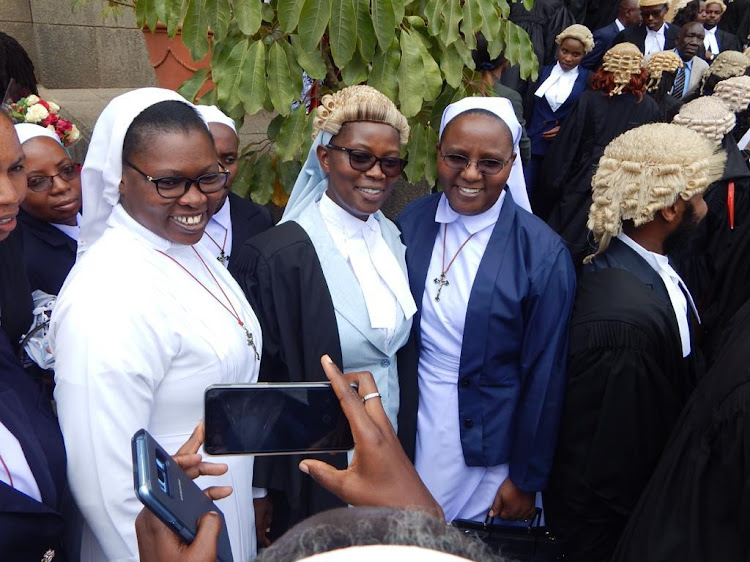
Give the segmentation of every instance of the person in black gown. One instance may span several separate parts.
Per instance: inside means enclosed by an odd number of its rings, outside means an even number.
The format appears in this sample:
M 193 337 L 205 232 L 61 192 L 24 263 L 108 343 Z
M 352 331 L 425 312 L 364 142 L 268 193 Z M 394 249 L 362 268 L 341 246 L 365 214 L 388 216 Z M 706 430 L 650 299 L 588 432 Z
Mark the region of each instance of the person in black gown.
M 570 562 L 608 562 L 628 518 L 652 472 L 700 372 L 698 357 L 691 340 L 690 319 L 695 314 L 689 293 L 666 257 L 672 247 L 678 245 L 707 211 L 701 194 L 721 173 L 726 156 L 716 152 L 714 144 L 689 129 L 670 124 L 656 123 L 636 128 L 617 137 L 605 150 L 592 183 L 594 193 L 588 223 L 600 244 L 596 254 L 589 256 L 579 283 L 571 321 L 567 389 L 557 449 L 544 501 L 547 524 L 567 543 Z

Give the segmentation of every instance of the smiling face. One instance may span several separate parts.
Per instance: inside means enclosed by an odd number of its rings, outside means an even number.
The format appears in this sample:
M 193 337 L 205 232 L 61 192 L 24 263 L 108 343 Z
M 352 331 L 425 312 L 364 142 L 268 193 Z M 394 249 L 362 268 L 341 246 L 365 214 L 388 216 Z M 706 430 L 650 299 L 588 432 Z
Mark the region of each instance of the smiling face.
M 453 119 L 446 128 L 438 148 L 438 179 L 452 209 L 461 215 L 475 215 L 485 212 L 495 204 L 504 188 L 511 171 L 512 161 L 514 157 L 511 132 L 505 123 L 495 116 L 484 113 L 466 113 Z M 474 162 L 484 159 L 509 161 L 497 175 L 484 175 L 479 172 L 475 163 L 472 163 L 461 172 L 449 168 L 441 156 L 441 151 L 443 155 L 456 154 L 463 156 Z
M 7 117 L 0 115 L 0 242 L 6 239 L 14 229 L 17 223 L 16 217 L 26 192 L 26 175 L 24 167 L 24 154 L 12 124 Z
M 563 70 L 567 71 L 571 70 L 579 65 L 585 55 L 585 49 L 583 43 L 576 39 L 570 38 L 566 38 L 561 43 L 558 48 L 557 60 Z
M 646 27 L 653 31 L 659 31 L 664 23 L 664 18 L 667 12 L 667 4 L 660 4 L 658 5 L 643 7 L 641 10 L 641 14 L 642 20 Z
M 363 220 L 379 210 L 392 191 L 398 177 L 389 177 L 384 174 L 378 162 L 369 171 L 361 172 L 351 167 L 349 153 L 321 146 L 316 150 L 322 170 L 328 175 L 328 184 L 327 195 L 336 203 L 352 215 Z M 362 121 L 345 123 L 330 142 L 338 146 L 367 152 L 377 157 L 400 157 L 399 132 L 388 124 Z
M 72 225 L 76 225 L 76 216 L 81 207 L 81 187 L 80 176 L 76 170 L 75 177 L 68 182 L 58 175 L 70 170 L 75 165 L 61 146 L 51 138 L 43 137 L 35 137 L 25 142 L 22 146 L 26 159 L 26 166 L 27 181 L 30 185 L 47 177 L 54 176 L 50 189 L 38 192 L 28 189 L 22 208 L 31 216 L 45 222 Z
M 705 20 L 704 25 L 707 29 L 711 29 L 716 26 L 720 22 L 722 15 L 722 6 L 718 3 L 712 2 L 708 1 L 710 2 L 706 2 L 705 9 Z
M 159 194 L 154 183 L 149 181 L 131 167 L 123 162 L 123 173 L 120 189 L 122 205 L 135 220 L 158 236 L 175 243 L 189 245 L 197 243 L 202 236 L 206 225 L 218 208 L 218 203 L 226 197 L 227 188 L 208 195 L 201 192 L 194 183 L 184 195 L 176 199 L 166 199 Z M 219 171 L 216 153 L 212 142 L 207 133 L 197 130 L 186 132 L 154 132 L 145 137 L 141 143 L 142 148 L 131 154 L 129 160 L 136 167 L 153 178 L 169 176 L 181 176 L 192 178 Z

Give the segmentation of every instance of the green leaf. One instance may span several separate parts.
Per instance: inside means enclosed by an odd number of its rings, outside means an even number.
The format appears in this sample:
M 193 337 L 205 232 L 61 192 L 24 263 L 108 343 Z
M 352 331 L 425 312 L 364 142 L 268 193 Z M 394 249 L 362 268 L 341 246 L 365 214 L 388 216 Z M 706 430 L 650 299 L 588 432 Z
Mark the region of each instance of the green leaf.
M 525 9 L 529 11 L 532 9 L 534 2 L 534 0 L 523 0 L 523 4 Z
M 278 43 L 274 43 L 271 47 L 268 58 L 267 79 L 267 85 L 269 94 L 274 108 L 282 115 L 288 115 L 290 111 L 290 106 L 297 97 L 299 93 L 295 91 L 290 79 L 290 71 L 285 51 Z
M 488 43 L 488 52 L 491 59 L 495 58 L 505 51 L 506 45 L 504 38 L 504 34 L 499 34 L 496 38 Z
M 241 67 L 240 81 L 238 87 L 238 94 L 246 113 L 252 115 L 256 113 L 262 108 L 266 95 L 266 80 L 265 73 L 266 51 L 265 46 L 262 41 L 255 41 L 248 49 L 247 54 Z
M 253 201 L 259 204 L 264 205 L 269 202 L 274 191 L 276 175 L 270 153 L 264 153 L 259 155 L 254 164 L 250 188 L 251 195 Z
M 344 68 L 351 59 L 356 49 L 357 43 L 357 16 L 353 0 L 332 0 L 329 28 L 330 47 L 334 62 L 338 68 Z
M 249 192 L 255 167 L 255 163 L 257 159 L 258 153 L 254 152 L 249 156 L 240 159 L 237 174 L 232 180 L 231 191 L 242 198 L 246 198 Z
M 165 22 L 167 26 L 167 33 L 170 38 L 174 38 L 178 30 L 182 24 L 185 17 L 188 6 L 187 4 L 188 0 L 169 0 L 167 7 L 167 19 Z
M 331 12 L 331 0 L 305 0 L 300 16 L 298 31 L 302 45 L 305 49 L 311 50 L 318 48 L 319 44 L 330 18 Z
M 416 183 L 425 175 L 425 166 L 427 155 L 427 149 L 425 128 L 421 123 L 416 123 L 411 128 L 411 132 L 409 142 L 407 146 L 407 154 L 408 164 L 404 170 L 407 178 L 412 183 Z
M 296 160 L 292 160 L 288 161 L 282 161 L 277 163 L 278 176 L 279 180 L 287 194 L 291 194 L 292 189 L 301 170 L 302 165 L 300 161 Z
M 278 0 L 277 15 L 280 27 L 284 31 L 288 33 L 292 32 L 297 28 L 304 0 Z M 237 2 L 246 2 L 250 0 L 234 0 Z
M 406 0 L 392 0 L 393 9 L 394 13 L 394 20 L 396 25 L 399 25 L 402 21 L 404 19 L 406 6 Z
M 398 86 L 397 73 L 401 57 L 398 41 L 394 38 L 392 43 L 385 51 L 379 46 L 373 61 L 372 69 L 368 78 L 368 84 L 381 92 L 391 100 L 395 100 L 398 93 Z
M 166 23 L 167 19 L 167 0 L 154 0 L 154 8 L 156 13 L 157 19 L 161 21 Z
M 389 45 L 395 35 L 395 31 L 396 23 L 394 15 L 393 5 L 391 0 L 372 0 L 371 4 L 373 25 L 378 42 L 380 46 Z
M 424 177 L 428 182 L 430 186 L 436 185 L 437 177 L 437 152 L 438 132 L 435 128 L 428 126 L 425 131 L 426 135 L 426 144 L 427 148 Z
M 422 61 L 424 76 L 424 81 L 422 93 L 422 98 L 427 101 L 433 100 L 440 94 L 443 83 L 439 66 L 428 50 L 426 40 L 421 34 L 416 31 L 412 31 L 411 34 L 418 46 Z
M 399 88 L 400 111 L 408 118 L 415 116 L 421 109 L 423 100 L 422 93 L 425 81 L 425 76 L 422 57 L 419 48 L 418 40 L 413 38 L 408 31 L 403 30 L 400 37 L 401 55 L 401 60 L 398 68 L 397 77 Z
M 430 35 L 434 37 L 438 35 L 440 30 L 442 20 L 441 16 L 442 12 L 442 4 L 443 0 L 429 0 L 425 7 L 424 14 L 427 20 L 427 26 Z
M 288 40 L 279 41 L 285 52 L 290 70 L 290 78 L 294 91 L 297 92 L 296 96 L 300 98 L 303 86 L 303 69 L 299 64 L 293 48 L 291 44 Z
M 476 40 L 475 35 L 482 25 L 482 16 L 478 4 L 475 0 L 465 0 L 463 5 L 462 12 L 463 21 L 462 22 L 461 29 L 465 42 L 470 49 L 476 49 Z
M 456 88 L 461 83 L 464 64 L 457 50 L 456 46 L 457 42 L 455 42 L 447 47 L 440 61 L 440 66 L 446 81 L 451 87 Z
M 198 69 L 191 78 L 183 83 L 178 90 L 179 94 L 189 101 L 194 102 L 200 89 L 201 89 L 207 78 L 210 71 L 210 69 Z
M 270 141 L 276 141 L 281 127 L 287 118 L 281 115 L 276 115 L 271 121 L 268 126 L 266 134 Z
M 444 20 L 440 32 L 440 39 L 446 47 L 456 41 L 459 37 L 459 24 L 462 18 L 462 13 L 460 4 L 461 0 L 448 0 L 444 3 L 445 8 L 443 11 Z
M 375 55 L 376 43 L 376 38 L 372 20 L 370 13 L 370 5 L 369 0 L 354 0 L 354 4 L 356 13 L 357 29 L 357 42 L 359 51 L 365 61 L 371 61 Z
M 521 77 L 526 78 L 531 77 L 535 80 L 538 73 L 538 62 L 533 51 L 533 46 L 529 37 L 525 31 L 513 22 L 507 21 L 504 26 L 505 32 L 505 44 L 506 42 L 505 56 L 511 64 L 519 64 Z
M 495 2 L 492 0 L 469 0 L 475 3 L 482 21 L 481 30 L 488 42 L 497 37 L 501 22 L 496 10 Z
M 246 35 L 253 35 L 257 32 L 261 25 L 261 8 L 262 4 L 261 0 L 233 0 L 234 17 L 240 30 Z
M 262 5 L 261 12 L 263 21 L 270 23 L 275 23 L 275 11 L 271 5 L 264 2 Z
M 230 0 L 207 0 L 207 9 L 209 16 L 209 24 L 214 35 L 213 41 L 223 38 L 228 32 L 231 15 L 230 4 Z
M 475 65 L 471 52 L 463 40 L 459 39 L 452 44 L 455 48 L 459 56 L 463 62 L 464 66 L 474 69 Z
M 304 158 L 309 152 L 311 147 L 314 140 L 312 136 L 313 124 L 315 116 L 315 112 L 313 110 L 307 117 L 306 125 L 303 134 L 303 143 L 301 148 L 301 152 Z
M 285 161 L 292 160 L 297 154 L 304 141 L 304 132 L 307 120 L 306 109 L 304 104 L 299 104 L 284 120 L 280 128 L 276 141 L 275 149 L 278 156 L 281 161 Z
M 311 78 L 317 79 L 321 79 L 325 78 L 327 70 L 321 55 L 319 49 L 314 49 L 310 51 L 304 49 L 298 35 L 290 36 L 296 59 L 299 64 Z
M 208 27 L 208 15 L 205 0 L 189 0 L 189 2 L 182 29 L 182 41 L 189 49 L 191 58 L 195 61 L 199 61 L 207 55 L 209 46 L 207 37 Z
M 341 69 L 342 77 L 347 86 L 359 84 L 366 81 L 368 78 L 368 65 L 363 60 L 359 53 L 356 53 L 351 60 L 345 67 Z

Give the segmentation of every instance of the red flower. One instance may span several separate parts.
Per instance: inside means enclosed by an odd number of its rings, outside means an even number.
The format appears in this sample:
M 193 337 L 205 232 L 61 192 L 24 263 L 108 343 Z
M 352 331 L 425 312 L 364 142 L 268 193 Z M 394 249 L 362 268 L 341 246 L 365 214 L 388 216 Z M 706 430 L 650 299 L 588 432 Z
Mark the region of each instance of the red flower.
M 47 109 L 49 112 L 49 105 L 45 100 L 41 99 L 37 102 Z
M 65 131 L 63 132 L 71 131 L 73 126 L 71 122 L 67 120 L 63 119 L 57 119 L 56 126 L 56 128 L 60 131 Z

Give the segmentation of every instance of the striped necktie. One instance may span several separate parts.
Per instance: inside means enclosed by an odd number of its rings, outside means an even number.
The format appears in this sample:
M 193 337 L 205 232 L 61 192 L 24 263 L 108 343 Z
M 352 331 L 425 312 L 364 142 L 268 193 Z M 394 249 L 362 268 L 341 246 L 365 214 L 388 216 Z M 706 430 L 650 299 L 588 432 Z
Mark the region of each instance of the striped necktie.
M 680 67 L 677 71 L 671 94 L 674 98 L 679 99 L 683 98 L 683 93 L 685 82 L 685 69 Z

